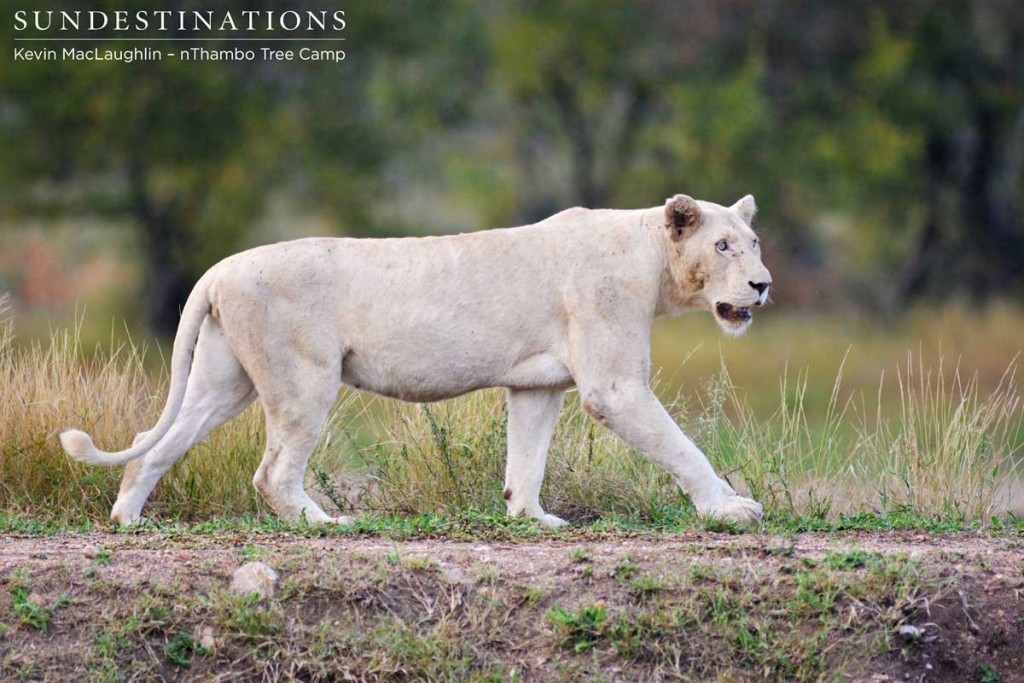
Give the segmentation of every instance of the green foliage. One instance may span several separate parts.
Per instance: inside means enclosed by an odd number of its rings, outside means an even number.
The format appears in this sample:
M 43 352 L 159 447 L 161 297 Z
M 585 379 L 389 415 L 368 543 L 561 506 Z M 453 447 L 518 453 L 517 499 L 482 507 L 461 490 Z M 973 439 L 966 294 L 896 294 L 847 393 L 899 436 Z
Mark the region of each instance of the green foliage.
M 614 572 L 614 576 L 621 581 L 626 582 L 630 581 L 639 571 L 639 566 L 633 561 L 631 556 L 627 555 L 615 566 Z
M 847 552 L 827 552 L 823 561 L 825 565 L 833 569 L 842 570 L 858 569 L 867 566 L 876 566 L 881 557 L 879 553 L 854 549 Z
M 533 586 L 531 586 L 524 589 L 522 598 L 524 603 L 528 605 L 534 605 L 542 601 L 546 597 L 546 593 L 544 589 Z
M 21 623 L 42 631 L 47 631 L 49 623 L 53 616 L 54 610 L 30 599 L 28 590 L 25 586 L 18 584 L 11 584 L 10 591 L 13 612 L 16 618 Z
M 190 666 L 195 655 L 205 656 L 213 653 L 200 646 L 188 633 L 177 633 L 163 648 L 164 655 L 168 662 L 176 666 L 183 667 Z
M 979 668 L 980 683 L 1001 683 L 1002 680 L 999 674 L 987 664 L 982 663 Z
M 204 602 L 204 606 L 211 611 L 218 623 L 225 629 L 239 637 L 257 640 L 280 633 L 284 627 L 284 616 L 277 605 L 263 603 L 257 595 L 253 594 L 241 596 L 225 591 L 220 591 L 211 594 Z
M 411 571 L 432 573 L 439 571 L 439 566 L 436 560 L 428 556 L 420 556 L 408 558 L 402 562 L 402 566 L 406 569 Z
M 556 628 L 561 637 L 560 643 L 562 647 L 570 649 L 577 654 L 592 649 L 596 645 L 601 634 L 602 626 L 608 615 L 606 608 L 602 605 L 594 604 L 582 608 L 576 611 L 569 611 L 557 605 L 552 608 L 548 615 L 549 620 Z
M 576 548 L 570 552 L 570 558 L 573 563 L 581 563 L 590 561 L 590 557 L 584 549 L 580 548 Z
M 96 216 L 105 224 L 127 222 L 138 234 L 150 298 L 180 297 L 203 268 L 242 245 L 290 236 L 294 222 L 316 221 L 317 231 L 360 235 L 446 232 L 535 221 L 567 206 L 650 206 L 679 191 L 725 203 L 749 192 L 757 195 L 775 261 L 815 276 L 779 280 L 788 303 L 849 299 L 878 306 L 914 295 L 960 288 L 979 294 L 1019 292 L 1012 268 L 1024 255 L 1020 114 L 1024 90 L 1014 66 L 1024 61 L 1021 16 L 984 3 L 846 3 L 841 7 L 761 3 L 755 12 L 724 2 L 694 13 L 624 0 L 582 0 L 566 3 L 371 3 L 348 11 L 350 58 L 341 64 L 194 62 L 19 61 L 0 75 L 5 116 L 0 120 L 0 213 L 21 222 L 50 224 L 60 217 Z M 94 8 L 130 10 L 145 4 L 101 1 Z M 164 325 L 171 327 L 178 309 L 169 305 Z M 15 31 L 9 23 L 0 28 L 8 43 Z
M 50 606 L 42 604 L 37 599 L 33 601 L 29 588 L 26 584 L 27 576 L 21 571 L 15 573 L 9 585 L 9 592 L 11 599 L 11 606 L 13 614 L 19 623 L 46 633 L 56 610 L 69 607 L 72 603 L 70 598 L 63 594 Z
M 113 659 L 117 657 L 121 651 L 125 650 L 131 647 L 131 642 L 122 634 L 118 632 L 108 631 L 102 631 L 96 637 L 94 645 L 99 656 L 104 658 Z
M 641 575 L 629 581 L 628 584 L 630 592 L 634 597 L 640 600 L 645 600 L 650 598 L 663 590 L 665 586 L 661 579 L 652 575 Z

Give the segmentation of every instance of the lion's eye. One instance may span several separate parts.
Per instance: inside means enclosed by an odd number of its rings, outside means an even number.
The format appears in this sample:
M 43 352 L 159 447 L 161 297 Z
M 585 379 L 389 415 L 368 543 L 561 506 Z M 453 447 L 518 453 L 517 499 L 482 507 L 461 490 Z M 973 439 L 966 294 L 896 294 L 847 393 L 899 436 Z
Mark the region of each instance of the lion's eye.
M 716 247 L 719 252 L 724 252 L 728 250 L 729 246 L 727 241 L 723 239 L 717 242 Z
M 753 248 L 757 249 L 759 245 L 759 241 L 756 237 L 753 241 Z

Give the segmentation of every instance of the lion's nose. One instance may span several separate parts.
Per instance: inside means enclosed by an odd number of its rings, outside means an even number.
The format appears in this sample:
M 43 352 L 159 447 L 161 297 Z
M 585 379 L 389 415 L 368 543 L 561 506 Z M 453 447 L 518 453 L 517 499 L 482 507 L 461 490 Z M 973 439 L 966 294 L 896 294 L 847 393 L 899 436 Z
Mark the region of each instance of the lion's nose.
M 749 285 L 758 291 L 759 295 L 764 293 L 772 283 L 771 281 L 759 282 L 756 283 L 750 280 Z

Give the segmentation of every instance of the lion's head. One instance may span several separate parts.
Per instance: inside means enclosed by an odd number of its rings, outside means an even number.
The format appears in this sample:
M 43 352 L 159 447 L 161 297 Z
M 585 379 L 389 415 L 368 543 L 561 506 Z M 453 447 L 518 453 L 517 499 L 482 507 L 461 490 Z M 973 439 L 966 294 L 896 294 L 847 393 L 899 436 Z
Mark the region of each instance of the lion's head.
M 759 242 L 750 225 L 756 210 L 754 198 L 749 194 L 730 207 L 695 200 L 685 195 L 677 195 L 667 200 L 665 207 L 666 230 L 670 247 L 671 270 L 679 298 L 686 307 L 710 311 L 724 331 L 735 336 L 746 330 L 752 320 L 750 307 L 763 305 L 767 299 L 772 276 L 762 263 Z

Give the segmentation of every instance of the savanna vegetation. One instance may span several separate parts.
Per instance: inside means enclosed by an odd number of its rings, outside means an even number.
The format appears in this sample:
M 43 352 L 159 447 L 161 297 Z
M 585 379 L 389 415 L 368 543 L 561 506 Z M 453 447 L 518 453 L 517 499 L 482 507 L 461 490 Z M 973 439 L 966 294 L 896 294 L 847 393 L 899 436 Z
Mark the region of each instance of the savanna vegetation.
M 664 367 L 655 382 L 677 418 L 727 477 L 765 503 L 770 519 L 806 519 L 827 522 L 863 512 L 886 515 L 908 511 L 921 518 L 944 518 L 986 524 L 1018 509 L 1024 424 L 1010 330 L 1001 357 L 994 344 L 999 341 L 1004 312 L 996 307 L 985 315 L 962 313 L 954 325 L 989 330 L 990 364 L 970 367 L 962 357 L 935 356 L 931 347 L 907 348 L 896 335 L 885 340 L 851 337 L 848 352 L 828 358 L 824 368 L 814 350 L 825 330 L 812 335 L 795 320 L 780 348 L 768 340 L 772 331 L 755 331 L 745 340 L 724 342 L 713 355 L 669 326 L 658 332 L 682 347 L 682 364 Z M 5 390 L 0 398 L 0 427 L 5 450 L 0 467 L 0 509 L 23 516 L 66 521 L 103 520 L 116 496 L 119 471 L 72 464 L 60 449 L 55 435 L 71 426 L 83 427 L 109 448 L 120 448 L 155 422 L 166 396 L 166 376 L 146 370 L 147 349 L 127 343 L 85 355 L 74 330 L 55 331 L 46 342 L 14 345 L 14 324 L 5 322 L 0 351 Z M 433 406 L 408 404 L 344 392 L 333 412 L 310 468 L 308 486 L 334 508 L 384 516 L 474 511 L 500 515 L 505 446 L 504 394 L 491 390 Z M 669 476 L 589 419 L 571 399 L 553 441 L 543 499 L 552 510 L 572 520 L 620 519 L 635 524 L 673 524 L 686 516 L 686 503 Z M 154 518 L 188 520 L 237 515 L 262 517 L 267 512 L 250 482 L 262 455 L 264 436 L 261 412 L 255 406 L 204 441 L 166 475 L 146 508 Z M 950 321 L 926 316 L 918 324 L 918 334 L 934 335 Z M 776 373 L 762 369 L 796 356 L 808 363 Z M 888 354 L 883 371 L 877 370 L 881 354 Z M 680 388 L 682 374 L 696 379 Z
M 344 63 L 22 61 L 0 69 L 0 293 L 0 415 L 0 678 L 23 680 L 879 680 L 1024 681 L 1021 553 L 1024 546 L 1024 431 L 1018 366 L 1024 346 L 1024 11 L 1012 1 L 823 2 L 428 1 L 347 3 Z M 668 476 L 583 415 L 572 395 L 554 437 L 542 500 L 573 526 L 554 531 L 503 517 L 504 396 L 495 390 L 436 405 L 409 405 L 343 392 L 310 465 L 307 486 L 325 507 L 359 515 L 353 527 L 316 527 L 274 519 L 251 485 L 266 434 L 256 406 L 212 435 L 167 473 L 149 500 L 146 525 L 113 531 L 106 523 L 121 472 L 68 462 L 56 437 L 69 426 L 86 429 L 104 449 L 122 448 L 155 421 L 166 395 L 167 342 L 191 284 L 216 260 L 247 246 L 312 234 L 374 236 L 438 234 L 530 223 L 570 206 L 633 208 L 658 205 L 677 191 L 724 204 L 753 192 L 774 300 L 743 339 L 724 339 L 707 315 L 657 322 L 653 331 L 654 384 L 675 417 L 733 484 L 765 503 L 766 521 L 748 532 L 698 518 Z M 261 600 L 227 590 L 232 570 L 248 561 L 264 561 L 281 575 L 275 596 Z M 130 11 L 146 2 L 97 0 L 94 8 Z M 2 21 L 0 42 L 9 46 L 14 29 Z

